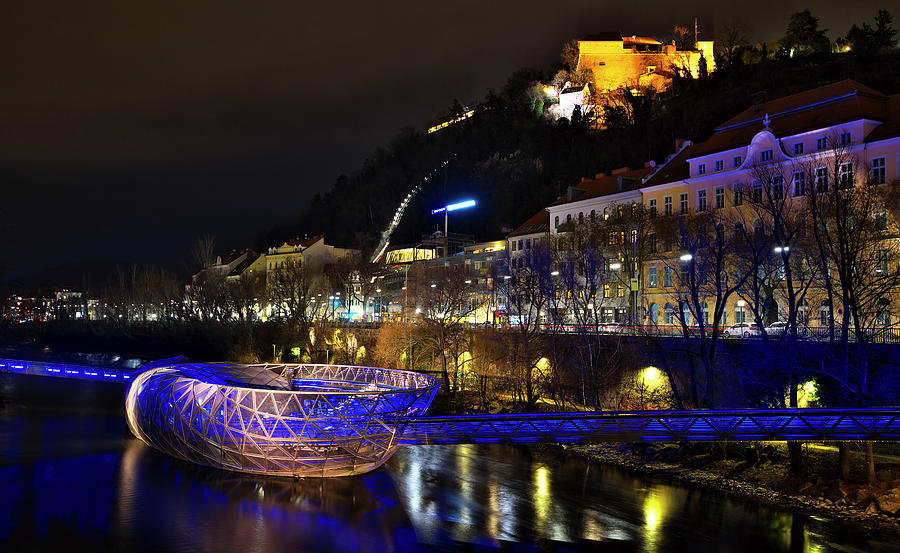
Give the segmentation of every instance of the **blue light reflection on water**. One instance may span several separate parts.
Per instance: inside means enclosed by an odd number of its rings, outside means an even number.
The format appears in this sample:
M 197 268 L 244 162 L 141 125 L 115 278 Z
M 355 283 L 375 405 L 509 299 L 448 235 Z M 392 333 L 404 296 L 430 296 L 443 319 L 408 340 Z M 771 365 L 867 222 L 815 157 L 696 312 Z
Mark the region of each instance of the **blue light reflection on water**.
M 97 411 L 54 401 L 38 407 L 20 402 L 5 386 L 0 391 L 8 398 L 0 413 L 0 551 L 65 551 L 92 548 L 98 551 L 397 551 L 468 548 L 540 550 L 693 551 L 900 551 L 889 539 L 869 538 L 834 524 L 727 498 L 714 492 L 671 485 L 581 461 L 509 446 L 423 446 L 401 449 L 383 469 L 356 478 L 293 480 L 256 478 L 196 466 L 164 456 L 131 437 L 118 410 Z M 42 396 L 48 389 L 39 377 L 16 377 L 27 385 L 38 385 Z M 73 395 L 90 403 L 104 396 L 94 390 Z M 121 401 L 121 395 L 111 394 L 106 400 Z

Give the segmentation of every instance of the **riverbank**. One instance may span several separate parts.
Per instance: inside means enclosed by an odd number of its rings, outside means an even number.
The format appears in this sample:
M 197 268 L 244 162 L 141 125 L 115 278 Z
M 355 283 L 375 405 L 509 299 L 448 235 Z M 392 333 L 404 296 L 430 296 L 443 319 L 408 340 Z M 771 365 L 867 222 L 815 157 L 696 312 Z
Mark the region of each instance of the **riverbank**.
M 627 444 L 561 445 L 559 450 L 601 463 L 621 467 L 640 474 L 658 476 L 684 483 L 717 489 L 735 495 L 790 509 L 810 515 L 839 519 L 867 530 L 900 535 L 900 459 L 890 455 L 881 455 L 876 458 L 878 481 L 872 485 L 865 484 L 863 460 L 860 451 L 851 455 L 851 477 L 847 482 L 827 476 L 837 474 L 837 449 L 817 444 L 804 444 L 804 454 L 809 470 L 806 479 L 789 475 L 786 444 L 782 442 L 756 444 L 748 447 L 737 444 Z

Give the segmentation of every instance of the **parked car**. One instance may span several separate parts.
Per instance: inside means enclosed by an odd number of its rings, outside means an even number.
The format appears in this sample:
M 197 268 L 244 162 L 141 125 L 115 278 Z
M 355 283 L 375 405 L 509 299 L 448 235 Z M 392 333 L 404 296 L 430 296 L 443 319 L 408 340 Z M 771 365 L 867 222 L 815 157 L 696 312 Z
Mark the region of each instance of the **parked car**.
M 609 322 L 601 325 L 599 330 L 604 333 L 623 333 L 627 326 L 623 323 L 613 322 Z
M 764 328 L 768 336 L 778 337 L 782 336 L 789 331 L 789 323 L 782 321 L 777 321 Z M 812 334 L 809 328 L 805 325 L 801 323 L 798 323 L 797 328 L 797 335 L 802 338 L 807 338 Z
M 727 337 L 745 337 L 760 336 L 761 332 L 760 327 L 755 323 L 738 323 L 724 330 L 723 335 Z

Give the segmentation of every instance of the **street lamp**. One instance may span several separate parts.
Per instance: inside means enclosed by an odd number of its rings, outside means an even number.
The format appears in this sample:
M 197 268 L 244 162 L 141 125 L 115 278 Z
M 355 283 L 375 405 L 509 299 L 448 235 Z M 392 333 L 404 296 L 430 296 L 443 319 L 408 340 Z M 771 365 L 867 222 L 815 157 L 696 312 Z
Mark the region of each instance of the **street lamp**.
M 788 246 L 777 246 L 773 249 L 775 253 L 782 253 L 782 252 L 786 253 L 790 251 L 790 247 Z
M 617 263 L 613 263 L 609 266 L 611 270 L 620 270 L 622 266 L 621 263 L 615 262 Z
M 684 262 L 687 262 L 692 260 L 693 259 L 693 255 L 689 253 L 688 253 L 681 255 L 679 259 Z
M 473 199 L 463 201 L 451 204 L 438 208 L 432 210 L 432 215 L 443 213 L 445 217 L 445 228 L 444 232 L 445 246 L 444 256 L 449 255 L 448 216 L 449 212 L 473 207 L 476 205 L 476 201 Z

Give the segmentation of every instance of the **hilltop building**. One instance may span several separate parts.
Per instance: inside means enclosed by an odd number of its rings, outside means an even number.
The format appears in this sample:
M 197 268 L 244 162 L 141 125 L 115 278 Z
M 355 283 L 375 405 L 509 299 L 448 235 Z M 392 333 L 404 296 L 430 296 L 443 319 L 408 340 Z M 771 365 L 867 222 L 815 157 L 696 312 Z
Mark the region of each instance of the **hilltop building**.
M 593 82 L 589 83 L 594 91 L 601 94 L 623 88 L 649 87 L 660 91 L 669 88 L 674 77 L 680 74 L 698 78 L 704 63 L 709 74 L 715 70 L 714 41 L 697 41 L 695 49 L 679 51 L 674 44 L 664 44 L 653 38 L 641 36 L 623 36 L 618 32 L 605 32 L 585 37 L 578 41 L 578 51 L 577 70 L 590 69 L 593 74 Z

